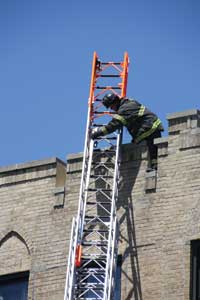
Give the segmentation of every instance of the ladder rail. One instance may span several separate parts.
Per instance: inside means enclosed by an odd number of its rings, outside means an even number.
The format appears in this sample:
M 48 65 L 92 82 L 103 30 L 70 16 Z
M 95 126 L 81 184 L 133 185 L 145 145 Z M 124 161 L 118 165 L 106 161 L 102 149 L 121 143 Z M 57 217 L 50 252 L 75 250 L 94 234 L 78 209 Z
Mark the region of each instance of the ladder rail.
M 90 130 L 92 122 L 92 118 L 91 118 L 93 111 L 94 93 L 96 78 L 96 64 L 98 57 L 96 52 L 94 52 L 93 56 L 92 69 L 91 76 L 90 89 L 88 103 L 88 111 L 86 129 L 86 136 L 84 148 L 84 153 L 82 167 L 81 183 L 80 187 L 79 196 L 79 200 L 78 215 L 77 213 L 78 219 L 78 227 L 80 223 L 80 226 L 79 237 L 81 237 L 83 229 L 83 218 L 81 221 L 81 212 L 83 208 L 85 212 L 85 201 L 86 199 L 84 191 L 86 185 L 88 181 L 88 173 L 89 167 L 88 163 L 86 164 L 88 157 L 89 154 L 90 156 L 90 167 L 91 165 L 91 161 L 92 157 L 90 151 L 91 147 L 93 149 L 94 140 L 90 140 Z M 86 182 L 84 179 L 85 175 L 85 171 L 87 173 L 87 177 Z
M 90 148 L 89 152 L 88 167 L 86 179 L 85 188 L 86 190 L 84 194 L 83 207 L 83 219 L 85 215 L 86 205 L 87 197 L 88 193 L 88 189 L 90 178 L 91 169 L 92 161 L 93 154 L 94 142 L 93 140 L 90 140 L 90 143 L 89 148 Z M 85 223 L 81 222 L 80 233 L 79 233 L 81 238 L 82 237 L 84 224 Z M 79 218 L 81 217 L 78 214 Z
M 82 232 L 83 224 L 83 216 L 82 212 L 85 206 L 85 193 L 86 185 L 88 181 L 88 174 L 90 170 L 89 171 L 90 168 L 88 167 L 91 165 L 91 153 L 90 155 L 91 142 L 89 136 L 90 132 L 90 122 L 91 124 L 90 115 L 91 113 L 89 108 L 88 113 L 86 129 L 86 137 L 84 149 L 84 153 L 82 167 L 83 165 L 82 169 L 81 182 L 79 194 L 79 203 L 77 217 L 78 217 L 77 226 L 81 226 L 79 228 L 79 234 L 78 238 L 80 238 Z M 90 161 L 90 165 L 89 164 L 89 160 Z
M 111 297 L 114 295 L 115 285 L 115 280 L 114 282 L 116 269 L 117 259 L 117 255 L 116 250 L 117 252 L 118 238 L 118 232 L 119 228 L 118 227 L 117 219 L 116 216 L 113 222 L 114 223 L 113 226 L 114 229 L 113 236 L 114 243 L 112 251 L 111 259 L 113 263 L 111 266 L 110 274 L 109 274 L 110 276 L 108 280 L 109 285 L 108 294 L 108 298 L 109 300 L 112 299 L 114 300 L 115 299 Z
M 129 53 L 125 52 L 124 57 L 124 71 L 122 73 L 122 84 L 121 97 L 125 97 L 126 95 L 127 87 L 128 73 L 129 59 L 128 54 Z
M 88 102 L 88 111 L 82 168 L 77 217 L 73 218 L 69 251 L 64 300 L 92 299 L 107 300 L 114 300 L 115 277 L 117 262 L 118 226 L 116 211 L 116 202 L 118 197 L 120 158 L 120 147 L 122 139 L 122 129 L 112 135 L 94 140 L 90 137 L 91 130 L 97 126 L 102 126 L 102 124 L 94 124 L 95 119 L 109 115 L 112 117 L 113 113 L 104 109 L 102 103 L 102 97 L 107 92 L 112 92 L 116 94 L 120 97 L 126 97 L 127 82 L 129 59 L 126 51 L 124 55 L 124 61 L 120 63 L 116 63 L 112 62 L 104 63 L 100 61 L 96 52 L 94 52 L 93 58 L 89 97 Z M 113 78 L 121 78 L 121 82 L 117 84 L 107 85 L 100 80 L 102 86 L 97 85 L 98 78 Z M 96 155 L 94 151 L 98 143 L 100 156 L 95 163 Z M 107 178 L 100 172 L 99 174 L 98 168 L 102 168 L 107 174 Z M 107 187 L 102 187 L 98 188 L 98 183 L 103 182 Z M 107 156 L 106 149 L 111 149 L 112 154 Z M 107 71 L 110 67 L 114 68 L 113 72 L 108 73 Z M 106 144 L 110 148 L 100 148 Z M 93 180 L 94 177 L 97 170 L 97 179 Z M 91 186 L 97 182 L 96 189 Z M 121 95 L 117 92 L 121 89 Z M 108 157 L 108 163 L 104 160 Z M 93 194 L 97 199 L 93 200 Z M 103 198 L 103 202 L 97 200 Z M 92 167 L 96 163 L 96 167 Z M 88 234 L 88 230 L 92 232 Z M 102 74 L 105 70 L 107 72 Z
M 78 213 L 76 218 L 73 218 L 72 228 L 71 233 L 70 244 L 68 260 L 68 265 L 66 283 L 65 293 L 64 300 L 71 300 L 72 294 L 72 283 L 74 275 L 75 268 L 76 250 L 76 245 L 78 244 L 80 236 L 81 233 L 79 229 L 81 228 L 81 232 L 83 228 L 83 220 L 81 212 L 83 209 L 85 205 L 84 201 L 86 197 L 83 197 L 86 184 L 85 183 L 85 171 L 88 175 L 88 169 L 89 167 L 87 163 L 86 165 L 87 157 L 90 152 L 88 148 L 90 148 L 91 144 L 89 139 L 90 117 L 90 110 L 89 108 L 88 113 L 86 128 L 86 134 L 87 136 L 85 140 L 84 152 L 83 161 L 83 165 L 81 178 L 81 182 L 79 196 L 79 200 Z M 69 297 L 67 294 L 67 290 L 69 290 Z M 71 275 L 70 272 L 70 268 L 71 270 Z M 74 247 L 72 246 L 75 245 Z
M 116 157 L 115 165 L 116 173 L 116 179 L 114 183 L 114 187 L 113 200 L 114 210 L 113 208 L 114 213 L 113 228 L 113 234 L 112 253 L 111 260 L 113 263 L 111 266 L 110 272 L 109 276 L 110 275 L 108 283 L 109 287 L 108 295 L 108 299 L 111 299 L 111 296 L 114 291 L 115 286 L 114 277 L 114 273 L 116 269 L 116 265 L 117 255 L 116 253 L 118 241 L 118 229 L 116 206 L 116 202 L 118 198 L 118 194 L 119 178 L 120 174 L 119 171 L 121 159 L 120 156 L 120 146 L 121 144 L 123 131 L 121 130 L 120 134 L 119 132 L 119 137 L 117 143 L 118 143 L 117 147 L 118 151 Z M 113 256 L 115 256 L 116 254 L 116 257 Z M 112 283 L 113 280 L 113 285 Z
M 67 271 L 66 282 L 65 287 L 64 300 L 70 300 L 72 296 L 72 283 L 74 275 L 74 267 L 73 262 L 75 259 L 75 251 L 76 242 L 75 244 L 76 238 L 76 233 L 77 229 L 76 218 L 73 217 L 72 222 L 71 235 L 69 249 L 68 262 Z M 70 271 L 71 269 L 71 273 Z
M 122 133 L 122 131 L 119 131 L 117 138 L 117 148 L 115 160 L 115 168 L 113 180 L 113 192 L 112 196 L 111 213 L 111 220 L 110 222 L 111 224 L 109 232 L 109 238 L 107 254 L 106 274 L 104 292 L 104 300 L 109 300 L 110 295 L 111 291 L 111 283 L 109 286 L 110 280 L 112 276 L 112 269 L 113 265 L 108 262 L 113 262 L 114 252 L 115 249 L 113 243 L 115 242 L 114 237 L 116 229 L 116 203 L 118 194 L 118 190 L 119 170 L 119 153 L 121 141 Z

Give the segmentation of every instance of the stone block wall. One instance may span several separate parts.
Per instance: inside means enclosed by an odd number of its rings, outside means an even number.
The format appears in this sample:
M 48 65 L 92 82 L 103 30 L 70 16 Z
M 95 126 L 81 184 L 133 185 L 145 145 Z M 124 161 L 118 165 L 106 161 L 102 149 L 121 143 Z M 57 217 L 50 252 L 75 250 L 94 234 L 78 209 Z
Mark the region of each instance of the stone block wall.
M 66 175 L 65 164 L 57 158 L 49 159 L 0 168 L 0 205 L 1 209 L 0 218 L 0 275 L 10 274 L 25 271 L 29 271 L 29 284 L 28 299 L 49 299 L 54 300 L 63 298 L 63 294 L 65 281 L 66 259 L 67 213 L 64 208 L 64 188 Z
M 154 140 L 158 147 L 158 174 L 145 173 L 146 161 L 145 156 L 139 161 L 129 159 L 127 152 L 127 146 L 124 146 L 125 158 L 122 165 L 122 179 L 123 185 L 120 194 L 118 213 L 121 225 L 121 240 L 119 246 L 119 250 L 122 254 L 122 299 L 147 300 L 161 299 L 170 300 L 190 300 L 190 290 L 191 264 L 190 260 L 192 240 L 200 239 L 200 223 L 199 219 L 200 211 L 200 127 L 200 113 L 197 109 L 181 113 L 168 115 L 169 129 L 169 136 Z M 134 152 L 134 147 L 128 153 Z M 141 147 L 141 153 L 145 153 Z
M 154 140 L 158 147 L 158 171 L 147 173 L 148 153 L 145 142 L 139 145 L 127 144 L 122 146 L 122 158 L 119 199 L 117 205 L 117 210 L 120 226 L 119 253 L 122 257 L 121 276 L 121 300 L 190 300 L 190 283 L 191 269 L 190 265 L 191 241 L 200 238 L 200 113 L 197 109 L 184 112 L 174 113 L 167 116 L 169 127 L 167 136 Z M 68 155 L 67 166 L 57 158 L 23 164 L 0 169 L 0 203 L 1 207 L 0 222 L 0 275 L 23 271 L 30 271 L 29 292 L 29 299 L 35 300 L 52 299 L 63 300 L 66 270 L 66 260 L 68 252 L 72 217 L 76 216 L 78 203 L 80 182 L 82 167 L 82 153 Z

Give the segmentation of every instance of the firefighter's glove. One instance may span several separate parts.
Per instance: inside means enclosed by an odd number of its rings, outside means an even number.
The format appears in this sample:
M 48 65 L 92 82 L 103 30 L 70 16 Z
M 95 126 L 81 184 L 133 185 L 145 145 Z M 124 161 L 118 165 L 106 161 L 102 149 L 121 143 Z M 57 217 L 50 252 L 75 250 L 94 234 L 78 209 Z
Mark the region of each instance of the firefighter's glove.
M 103 131 L 101 127 L 97 127 L 97 128 L 92 129 L 91 136 L 92 139 L 94 139 L 100 136 L 104 135 Z

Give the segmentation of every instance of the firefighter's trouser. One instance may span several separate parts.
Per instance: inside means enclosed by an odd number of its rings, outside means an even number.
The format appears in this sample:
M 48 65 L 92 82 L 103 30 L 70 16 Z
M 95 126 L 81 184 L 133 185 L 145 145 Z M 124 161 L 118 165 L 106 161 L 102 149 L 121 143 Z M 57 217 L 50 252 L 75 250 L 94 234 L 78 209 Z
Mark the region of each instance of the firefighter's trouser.
M 157 138 L 161 137 L 161 131 L 159 130 L 157 130 L 147 138 L 145 140 L 147 141 L 148 151 L 149 149 L 150 166 L 148 167 L 152 168 L 156 168 L 157 166 L 157 158 L 158 152 L 157 145 L 154 145 L 154 139 Z

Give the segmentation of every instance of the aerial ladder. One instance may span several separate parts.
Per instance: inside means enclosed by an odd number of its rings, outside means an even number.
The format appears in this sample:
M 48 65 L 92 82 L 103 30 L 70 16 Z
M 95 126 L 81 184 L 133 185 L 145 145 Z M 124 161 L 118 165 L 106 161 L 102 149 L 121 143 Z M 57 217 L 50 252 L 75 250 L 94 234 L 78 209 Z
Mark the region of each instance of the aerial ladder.
M 99 58 L 96 52 L 94 52 L 93 58 L 88 110 L 84 151 L 77 217 L 72 219 L 71 241 L 70 239 L 68 262 L 64 300 L 80 300 L 84 299 L 93 300 L 99 299 L 104 300 L 115 300 L 115 288 L 116 268 L 118 252 L 118 226 L 116 212 L 116 203 L 118 198 L 119 180 L 120 152 L 120 147 L 122 139 L 122 130 L 95 139 L 91 139 L 91 131 L 95 128 L 105 125 L 105 123 L 114 114 L 106 110 L 102 103 L 103 96 L 107 93 L 114 93 L 121 97 L 126 97 L 129 59 L 127 51 L 124 54 L 124 60 L 121 62 L 102 62 Z

